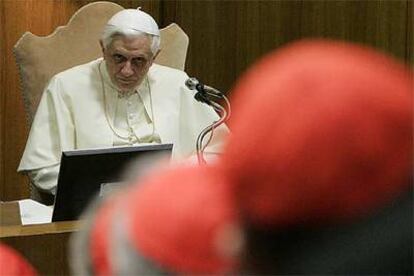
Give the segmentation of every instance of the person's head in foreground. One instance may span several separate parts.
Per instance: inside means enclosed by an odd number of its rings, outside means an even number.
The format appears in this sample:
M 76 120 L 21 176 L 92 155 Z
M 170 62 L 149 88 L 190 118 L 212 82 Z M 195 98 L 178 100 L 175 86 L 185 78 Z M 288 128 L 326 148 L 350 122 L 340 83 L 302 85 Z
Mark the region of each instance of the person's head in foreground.
M 131 91 L 141 84 L 159 51 L 160 45 L 160 34 L 158 26 L 154 19 L 148 14 L 138 9 L 126 9 L 117 13 L 109 20 L 104 29 L 100 43 L 107 68 L 108 73 L 113 83 L 123 92 Z
M 413 81 L 412 74 L 396 61 L 371 49 L 346 43 L 329 41 L 301 41 L 269 54 L 251 68 L 239 81 L 233 92 L 233 119 L 229 124 L 232 134 L 219 164 L 232 184 L 238 206 L 247 229 L 247 251 L 245 255 L 245 269 L 257 273 L 285 274 L 294 273 L 324 274 L 343 273 L 406 273 L 412 271 L 412 195 L 412 99 Z
M 151 176 L 141 182 L 136 186 L 103 203 L 95 211 L 89 222 L 88 229 L 75 238 L 72 254 L 74 261 L 74 273 L 94 275 L 148 275 L 171 274 L 225 274 L 236 270 L 237 259 L 242 243 L 242 237 L 238 227 L 236 214 L 227 192 L 227 185 L 222 184 L 220 176 L 204 167 L 195 168 L 179 168 L 175 170 L 167 170 L 160 174 Z M 79 255 L 82 251 L 84 256 Z
M 9 276 L 33 276 L 37 275 L 37 271 L 21 254 L 12 248 L 7 245 L 0 243 L 0 275 Z

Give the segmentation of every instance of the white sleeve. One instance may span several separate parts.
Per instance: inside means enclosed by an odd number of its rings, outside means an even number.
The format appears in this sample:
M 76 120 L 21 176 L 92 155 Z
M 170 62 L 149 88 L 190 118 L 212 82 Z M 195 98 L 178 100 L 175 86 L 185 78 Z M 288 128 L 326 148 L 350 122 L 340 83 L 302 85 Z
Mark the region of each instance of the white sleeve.
M 65 94 L 59 80 L 53 78 L 44 92 L 40 102 L 34 119 L 31 128 L 24 152 L 19 166 L 18 171 L 29 171 L 59 164 L 62 150 L 69 150 L 74 148 L 75 142 L 75 131 L 70 109 L 70 103 Z
M 39 169 L 32 170 L 27 172 L 28 175 L 35 186 L 44 191 L 52 194 L 55 195 L 56 193 L 57 180 L 60 166 L 59 165 L 56 165 L 52 166 Z
M 27 173 L 35 185 L 41 189 L 49 192 L 54 193 L 56 188 L 57 178 L 62 150 L 68 148 L 74 148 L 75 139 L 73 121 L 70 111 L 70 104 L 65 97 L 59 80 L 53 77 L 44 92 L 40 102 L 33 122 L 31 128 L 24 152 L 17 171 Z

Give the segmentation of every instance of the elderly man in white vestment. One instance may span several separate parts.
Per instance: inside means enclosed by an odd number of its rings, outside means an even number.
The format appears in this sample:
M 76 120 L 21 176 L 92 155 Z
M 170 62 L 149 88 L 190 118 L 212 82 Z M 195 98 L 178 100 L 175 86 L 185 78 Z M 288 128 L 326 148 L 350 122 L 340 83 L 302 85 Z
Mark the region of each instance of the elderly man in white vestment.
M 127 9 L 114 15 L 107 23 L 100 41 L 104 57 L 67 70 L 54 76 L 47 85 L 41 99 L 18 170 L 27 173 L 36 186 L 46 192 L 55 193 L 60 162 L 61 152 L 67 150 L 132 145 L 147 143 L 174 143 L 173 160 L 187 158 L 195 154 L 196 138 L 200 131 L 219 118 L 213 109 L 194 100 L 193 93 L 185 87 L 185 82 L 188 77 L 185 72 L 152 63 L 159 51 L 160 39 L 159 27 L 151 16 L 139 10 Z M 213 139 L 205 152 L 213 154 L 219 152 L 223 138 L 229 132 L 224 126 L 217 129 Z

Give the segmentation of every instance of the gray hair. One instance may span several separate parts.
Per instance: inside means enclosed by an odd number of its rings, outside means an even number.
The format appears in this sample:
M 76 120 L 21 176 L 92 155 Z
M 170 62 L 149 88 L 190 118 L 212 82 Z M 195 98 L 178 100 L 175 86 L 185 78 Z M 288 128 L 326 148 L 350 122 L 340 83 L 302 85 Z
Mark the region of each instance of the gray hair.
M 154 56 L 157 53 L 160 48 L 160 43 L 161 41 L 160 36 L 150 34 L 140 31 L 134 29 L 126 28 L 121 28 L 116 26 L 110 25 L 106 25 L 103 31 L 101 38 L 103 45 L 105 49 L 110 45 L 115 37 L 118 36 L 132 37 L 145 36 L 149 37 L 151 40 L 151 51 Z

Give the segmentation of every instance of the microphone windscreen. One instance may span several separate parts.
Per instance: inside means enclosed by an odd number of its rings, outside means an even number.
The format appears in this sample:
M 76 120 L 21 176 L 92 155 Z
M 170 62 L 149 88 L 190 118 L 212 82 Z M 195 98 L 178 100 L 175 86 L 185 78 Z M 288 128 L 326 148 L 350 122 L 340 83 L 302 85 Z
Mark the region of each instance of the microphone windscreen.
M 192 77 L 192 78 L 187 79 L 185 83 L 185 84 L 188 88 L 192 90 L 196 89 L 196 87 L 199 83 L 199 82 L 196 78 Z

